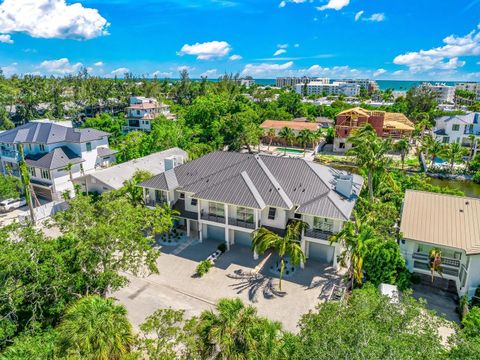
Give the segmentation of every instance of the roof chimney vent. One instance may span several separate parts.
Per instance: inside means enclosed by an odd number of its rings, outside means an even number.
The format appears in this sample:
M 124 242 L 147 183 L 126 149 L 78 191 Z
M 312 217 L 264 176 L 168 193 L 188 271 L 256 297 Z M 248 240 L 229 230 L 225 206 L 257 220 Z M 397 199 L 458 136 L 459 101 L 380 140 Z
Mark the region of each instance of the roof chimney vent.
M 353 175 L 349 174 L 341 174 L 343 175 L 339 175 L 336 181 L 335 190 L 340 194 L 348 198 L 352 195 L 353 191 Z

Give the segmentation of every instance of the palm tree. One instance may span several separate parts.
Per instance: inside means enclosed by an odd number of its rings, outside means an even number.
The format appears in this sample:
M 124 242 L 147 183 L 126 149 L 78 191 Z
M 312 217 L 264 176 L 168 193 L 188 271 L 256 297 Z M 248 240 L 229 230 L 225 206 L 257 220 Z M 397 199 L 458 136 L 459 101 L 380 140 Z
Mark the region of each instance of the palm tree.
M 444 154 L 445 158 L 449 161 L 450 165 L 450 168 L 452 171 L 455 163 L 461 161 L 466 154 L 466 149 L 462 147 L 459 143 L 455 142 L 445 147 Z
M 429 253 L 429 261 L 432 278 L 432 284 L 434 281 L 434 277 L 435 273 L 438 273 L 441 277 L 442 275 L 442 269 L 441 265 L 442 261 L 442 253 L 440 249 L 436 248 L 432 248 Z
M 476 144 L 476 136 L 472 134 L 471 133 L 468 137 L 470 144 L 470 159 L 474 159 L 473 158 L 475 154 Z
M 437 140 L 430 136 L 424 138 L 423 147 L 425 151 L 426 151 L 430 159 L 431 163 L 432 165 L 435 159 L 436 158 L 441 156 L 444 154 L 445 148 L 444 144 L 443 144 Z
M 395 145 L 395 149 L 400 152 L 401 161 L 402 165 L 402 169 L 403 171 L 404 167 L 405 158 L 408 153 L 410 149 L 410 144 L 407 140 L 403 139 L 400 139 Z
M 268 147 L 267 146 L 267 151 L 270 151 L 270 148 L 273 140 L 276 134 L 275 131 L 276 130 L 272 128 L 268 128 L 266 132 L 266 135 L 269 140 Z
M 286 146 L 287 144 L 291 146 L 295 138 L 295 134 L 294 133 L 290 128 L 286 127 L 285 127 L 281 129 L 279 133 L 279 137 L 285 141 L 284 154 L 286 157 Z
M 355 161 L 358 167 L 366 169 L 368 176 L 368 187 L 370 200 L 373 200 L 374 195 L 373 182 L 374 175 L 382 172 L 391 164 L 391 159 L 385 156 L 392 148 L 391 142 L 389 139 L 385 140 L 379 138 L 371 125 L 367 124 L 353 133 L 347 140 L 352 144 L 352 148 L 347 151 L 347 155 L 351 155 L 355 156 Z
M 330 238 L 331 243 L 336 242 L 341 242 L 344 249 L 340 255 L 340 262 L 342 266 L 346 266 L 348 263 L 348 270 L 351 281 L 351 289 L 355 285 L 361 285 L 363 280 L 363 260 L 370 243 L 376 240 L 374 228 L 364 221 L 357 220 L 355 221 L 346 223 L 341 231 Z
M 313 143 L 315 139 L 315 134 L 311 131 L 306 129 L 302 129 L 299 133 L 297 137 L 298 142 L 302 145 L 303 149 L 303 155 L 305 158 L 307 144 L 312 143 Z
M 119 359 L 128 354 L 134 341 L 134 337 L 131 324 L 127 318 L 127 312 L 124 306 L 115 304 L 114 300 L 110 299 L 106 299 L 99 296 L 87 296 L 74 303 L 67 309 L 63 318 L 58 328 L 58 347 L 61 354 L 69 357 L 76 358 L 102 360 Z
M 280 258 L 280 265 L 279 288 L 281 290 L 282 279 L 285 266 L 285 258 L 287 255 L 294 266 L 305 262 L 305 256 L 301 248 L 299 239 L 302 234 L 302 232 L 308 228 L 308 226 L 305 222 L 296 220 L 291 222 L 287 227 L 284 236 L 281 236 L 263 227 L 254 231 L 252 235 L 252 250 L 258 254 L 262 254 L 269 249 L 274 249 Z
M 321 139 L 324 138 L 324 132 L 322 128 L 319 128 L 318 130 L 314 132 L 314 135 L 315 141 L 313 145 L 313 151 L 315 154 L 317 147 L 318 149 L 319 144 Z

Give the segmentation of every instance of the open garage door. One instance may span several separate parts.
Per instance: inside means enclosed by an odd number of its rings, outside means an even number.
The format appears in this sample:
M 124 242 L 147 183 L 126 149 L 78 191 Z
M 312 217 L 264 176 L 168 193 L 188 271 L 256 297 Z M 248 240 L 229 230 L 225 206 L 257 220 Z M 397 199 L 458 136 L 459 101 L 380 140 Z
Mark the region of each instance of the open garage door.
M 240 231 L 236 231 L 234 232 L 235 240 L 235 245 L 245 246 L 247 247 L 251 247 L 251 243 L 252 243 L 250 235 L 252 234 Z
M 332 264 L 334 255 L 335 248 L 332 246 L 325 245 L 312 242 L 308 242 L 309 246 L 309 259 L 324 263 Z
M 207 238 L 211 240 L 222 242 L 225 242 L 225 230 L 224 228 L 210 225 L 208 225 L 207 230 Z

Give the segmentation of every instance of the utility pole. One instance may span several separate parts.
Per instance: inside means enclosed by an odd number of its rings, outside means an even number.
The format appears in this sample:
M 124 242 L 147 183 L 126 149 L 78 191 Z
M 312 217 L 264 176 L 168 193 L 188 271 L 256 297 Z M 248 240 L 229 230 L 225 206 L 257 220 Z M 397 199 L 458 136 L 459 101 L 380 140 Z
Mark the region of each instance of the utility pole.
M 20 174 L 21 180 L 24 186 L 25 196 L 26 202 L 29 207 L 31 220 L 32 225 L 35 225 L 35 214 L 32 199 L 31 189 L 30 182 L 30 177 L 25 160 L 23 146 L 22 144 L 18 144 L 18 148 L 20 156 L 20 160 L 19 164 Z

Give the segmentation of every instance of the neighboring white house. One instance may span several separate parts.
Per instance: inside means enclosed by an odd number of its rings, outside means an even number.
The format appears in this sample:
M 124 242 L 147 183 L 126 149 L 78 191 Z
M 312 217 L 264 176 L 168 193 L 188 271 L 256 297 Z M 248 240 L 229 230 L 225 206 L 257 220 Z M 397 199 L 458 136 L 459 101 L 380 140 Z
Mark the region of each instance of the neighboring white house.
M 156 99 L 137 96 L 130 97 L 130 106 L 126 108 L 128 124 L 122 128 L 124 132 L 135 131 L 139 130 L 148 132 L 151 131 L 151 121 L 161 115 L 163 115 L 170 119 L 175 119 L 174 115 L 170 113 L 170 107 L 167 105 L 159 103 Z
M 75 178 L 93 171 L 100 166 L 108 166 L 115 162 L 115 151 L 109 149 L 108 133 L 94 129 L 87 128 L 83 129 L 77 129 L 60 125 L 54 122 L 42 120 L 38 122 L 34 121 L 10 130 L 0 133 L 0 171 L 4 173 L 19 176 L 19 163 L 20 159 L 19 144 L 23 145 L 25 159 L 30 175 L 33 188 L 37 196 L 49 200 L 58 200 L 64 192 L 68 190 L 72 193 L 73 187 L 70 177 Z
M 295 92 L 299 94 L 314 95 L 323 95 L 321 94 L 332 95 L 358 96 L 360 94 L 361 86 L 355 83 L 337 82 L 330 83 L 325 81 L 329 79 L 325 79 L 320 81 L 315 80 L 310 82 L 306 84 L 295 84 Z
M 307 258 L 337 266 L 337 257 L 341 251 L 340 244 L 330 244 L 329 237 L 342 229 L 344 222 L 349 220 L 363 183 L 362 177 L 345 173 L 319 164 L 301 159 L 227 152 L 215 152 L 169 170 L 140 184 L 143 189 L 146 203 L 150 206 L 167 202 L 180 213 L 179 225 L 185 228 L 189 236 L 194 236 L 200 240 L 207 239 L 226 244 L 228 250 L 232 246 L 251 246 L 251 233 L 260 227 L 264 227 L 283 235 L 290 220 L 297 219 L 305 221 L 310 227 L 301 237 L 301 245 Z
M 435 120 L 436 124 L 434 130 L 435 138 L 443 143 L 452 143 L 457 142 L 465 146 L 472 146 L 470 138 L 469 140 L 470 135 L 474 135 L 477 139 L 477 148 L 480 138 L 480 113 L 469 113 L 465 115 L 456 115 L 439 117 Z
M 131 179 L 137 170 L 147 171 L 153 175 L 157 175 L 178 165 L 183 163 L 187 160 L 188 155 L 184 150 L 177 148 L 172 148 L 164 151 L 151 154 L 147 156 L 132 160 L 104 169 L 99 169 L 89 174 L 74 179 L 74 183 L 80 185 L 82 191 L 89 193 L 96 193 L 100 194 L 107 191 L 120 189 L 124 184 L 124 182 Z
M 431 274 L 429 262 L 429 253 L 432 248 L 437 248 L 441 250 L 441 275 L 435 273 L 435 276 L 454 281 L 459 296 L 466 294 L 473 296 L 477 287 L 480 286 L 480 199 L 419 191 L 407 190 L 405 196 L 402 213 L 400 231 L 403 236 L 400 244 L 401 252 L 405 259 L 409 271 L 427 275 Z

